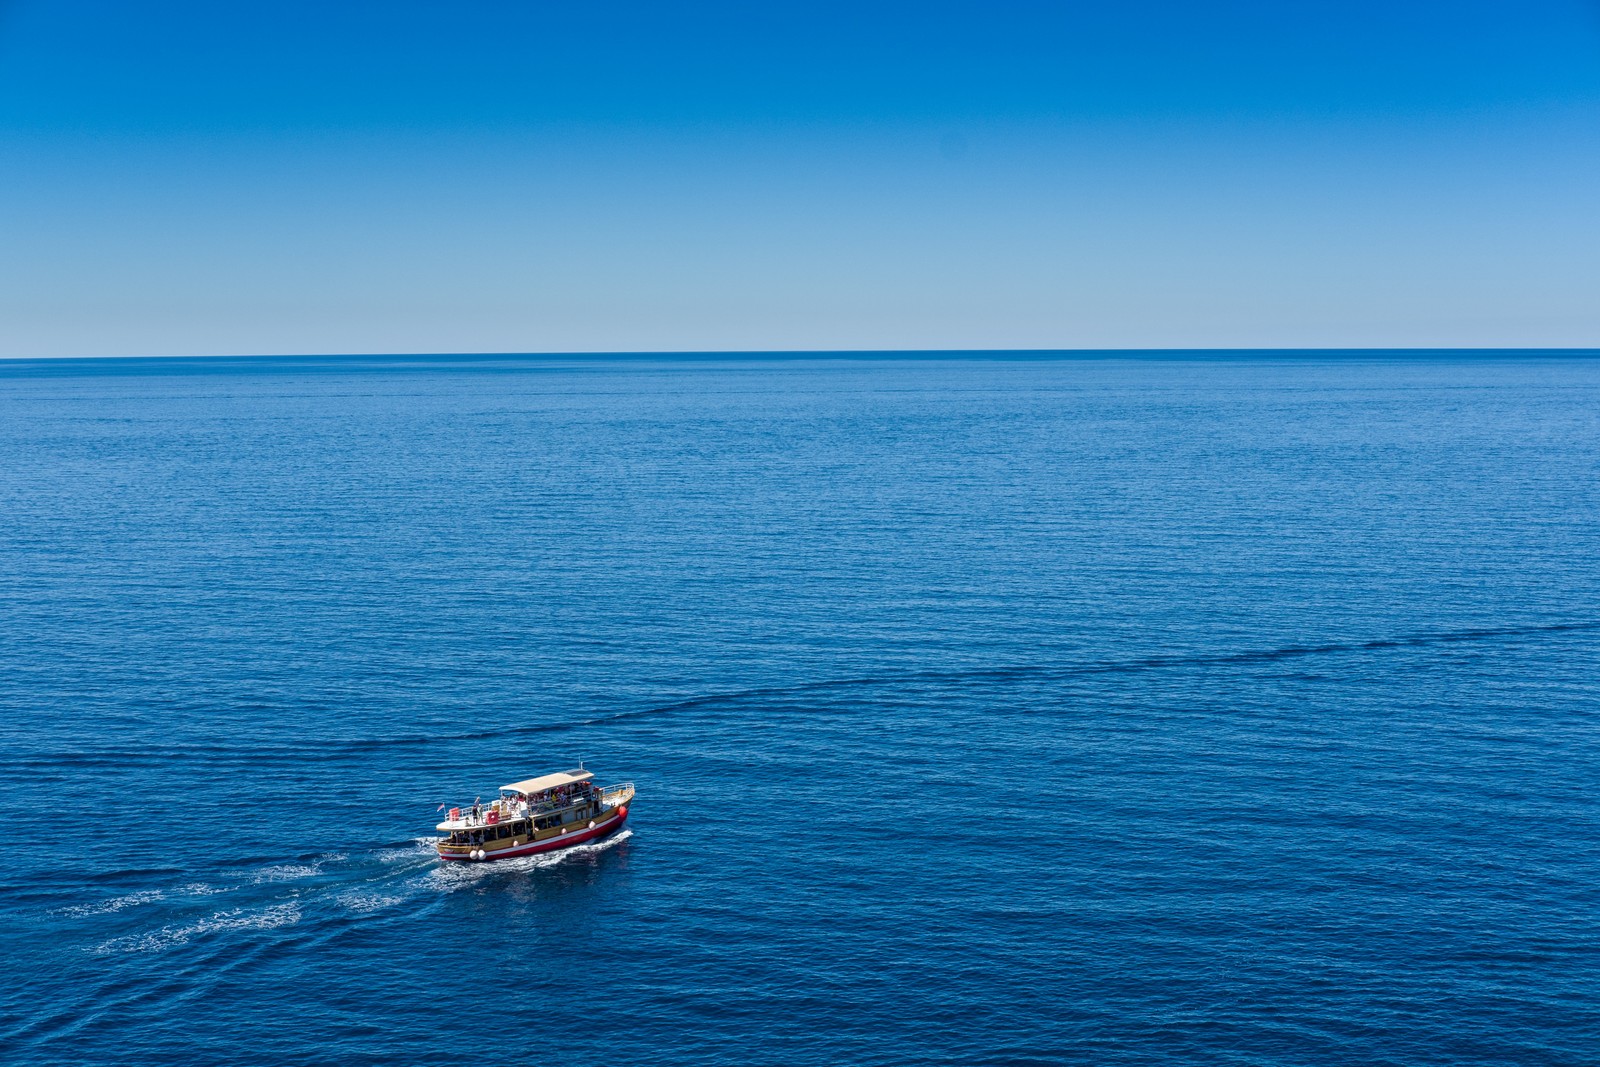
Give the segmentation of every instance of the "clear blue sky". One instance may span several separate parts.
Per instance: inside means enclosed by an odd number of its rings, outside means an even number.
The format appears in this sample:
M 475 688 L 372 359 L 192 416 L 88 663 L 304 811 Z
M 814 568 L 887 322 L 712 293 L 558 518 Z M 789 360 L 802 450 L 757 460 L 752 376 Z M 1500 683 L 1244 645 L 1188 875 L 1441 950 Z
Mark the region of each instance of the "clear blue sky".
M 869 348 L 1600 345 L 1600 5 L 1593 1 L 1238 3 L 637 4 L 608 2 L 156 3 L 0 2 L 0 355 Z

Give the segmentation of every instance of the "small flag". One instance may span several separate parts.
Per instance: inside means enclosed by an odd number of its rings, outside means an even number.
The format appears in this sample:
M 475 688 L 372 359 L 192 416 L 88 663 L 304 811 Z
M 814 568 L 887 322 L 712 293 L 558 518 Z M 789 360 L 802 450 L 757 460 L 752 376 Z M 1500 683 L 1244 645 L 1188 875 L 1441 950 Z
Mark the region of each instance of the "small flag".
M 447 805 L 443 803 L 441 803 L 436 811 L 441 811 L 445 809 Z

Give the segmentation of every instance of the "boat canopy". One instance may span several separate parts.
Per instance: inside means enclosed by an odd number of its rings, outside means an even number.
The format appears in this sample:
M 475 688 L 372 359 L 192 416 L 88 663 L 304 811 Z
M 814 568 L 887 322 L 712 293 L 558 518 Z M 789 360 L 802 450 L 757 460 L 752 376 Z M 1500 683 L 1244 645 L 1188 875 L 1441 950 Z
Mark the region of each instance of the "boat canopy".
M 581 769 L 554 773 L 501 786 L 501 792 L 533 794 L 562 786 L 585 781 L 593 778 L 593 773 Z

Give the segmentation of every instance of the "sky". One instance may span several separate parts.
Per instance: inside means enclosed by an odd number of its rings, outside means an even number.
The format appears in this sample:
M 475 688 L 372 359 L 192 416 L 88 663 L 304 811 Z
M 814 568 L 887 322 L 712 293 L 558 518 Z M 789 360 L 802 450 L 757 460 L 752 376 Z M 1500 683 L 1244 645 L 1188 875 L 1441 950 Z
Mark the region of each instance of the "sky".
M 1600 0 L 1121 3 L 627 3 L 598 0 L 160 3 L 0 0 L 0 356 L 1039 348 L 1600 347 Z

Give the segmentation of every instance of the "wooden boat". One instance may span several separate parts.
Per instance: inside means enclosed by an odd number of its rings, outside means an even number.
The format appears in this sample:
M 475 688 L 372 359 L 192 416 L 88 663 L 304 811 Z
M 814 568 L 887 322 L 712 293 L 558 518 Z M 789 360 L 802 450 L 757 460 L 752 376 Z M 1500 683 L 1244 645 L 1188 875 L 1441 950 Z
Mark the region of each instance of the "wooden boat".
M 451 861 L 488 861 L 535 854 L 595 841 L 622 827 L 635 792 L 632 782 L 601 788 L 594 784 L 592 773 L 581 768 L 549 774 L 501 786 L 499 798 L 490 803 L 450 809 L 448 819 L 436 827 L 441 836 L 436 848 L 441 859 Z

